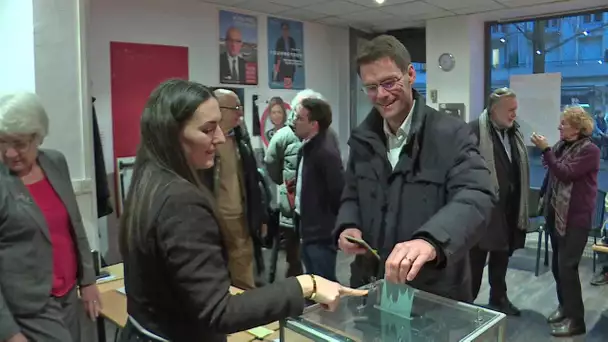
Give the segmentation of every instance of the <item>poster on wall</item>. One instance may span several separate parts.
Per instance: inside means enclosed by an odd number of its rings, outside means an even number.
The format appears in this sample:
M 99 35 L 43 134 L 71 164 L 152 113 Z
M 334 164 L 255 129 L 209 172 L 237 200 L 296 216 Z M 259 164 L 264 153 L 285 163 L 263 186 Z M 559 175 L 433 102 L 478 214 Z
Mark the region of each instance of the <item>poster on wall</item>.
M 220 75 L 220 83 L 229 84 L 258 85 L 258 38 L 257 17 L 228 11 L 219 10 L 219 29 L 220 35 L 219 39 L 220 53 L 219 71 Z
M 268 17 L 267 29 L 268 39 L 268 67 L 269 87 L 272 89 L 305 89 L 305 77 L 303 35 L 303 22 L 288 20 L 272 17 Z
M 260 124 L 261 138 L 263 143 L 267 147 L 274 133 L 286 125 L 291 108 L 289 103 L 291 99 L 275 96 L 266 101 L 258 101 L 253 104 L 257 106 L 259 112 L 263 113 L 260 119 Z

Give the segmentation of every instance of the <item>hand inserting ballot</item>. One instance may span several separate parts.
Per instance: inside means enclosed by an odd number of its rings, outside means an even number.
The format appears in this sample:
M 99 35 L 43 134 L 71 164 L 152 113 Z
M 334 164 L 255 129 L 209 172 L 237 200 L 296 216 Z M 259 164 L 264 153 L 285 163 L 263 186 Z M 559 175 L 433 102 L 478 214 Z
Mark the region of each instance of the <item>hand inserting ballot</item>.
M 412 281 L 417 275 L 420 270 L 427 262 L 437 259 L 437 253 L 434 247 L 428 242 L 422 239 L 415 239 L 413 240 L 399 243 L 394 247 L 385 264 L 385 278 L 394 283 L 404 283 L 407 281 Z

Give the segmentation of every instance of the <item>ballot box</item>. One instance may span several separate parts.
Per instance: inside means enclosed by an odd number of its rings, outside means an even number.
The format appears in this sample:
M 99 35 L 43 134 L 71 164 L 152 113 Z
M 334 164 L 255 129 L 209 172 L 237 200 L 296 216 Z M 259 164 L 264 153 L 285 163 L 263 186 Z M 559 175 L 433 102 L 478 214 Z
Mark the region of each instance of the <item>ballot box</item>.
M 381 280 L 363 287 L 370 291 L 367 297 L 347 297 L 342 299 L 338 308 L 333 312 L 326 311 L 318 305 L 309 306 L 301 316 L 285 320 L 281 325 L 280 341 L 291 342 L 314 342 L 318 341 L 341 342 L 423 342 L 454 342 L 458 341 L 475 342 L 505 342 L 506 317 L 504 314 L 480 307 L 447 299 L 411 288 L 405 285 L 397 285 Z

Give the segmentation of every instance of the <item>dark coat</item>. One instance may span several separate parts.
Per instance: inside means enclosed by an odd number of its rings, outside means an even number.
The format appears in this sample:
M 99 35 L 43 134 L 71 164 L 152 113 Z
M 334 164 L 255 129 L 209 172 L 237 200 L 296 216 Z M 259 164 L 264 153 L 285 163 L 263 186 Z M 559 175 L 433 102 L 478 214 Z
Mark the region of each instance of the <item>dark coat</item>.
M 237 69 L 238 67 L 238 73 L 239 79 L 237 80 L 232 79 L 231 64 L 230 66 L 227 52 L 223 52 L 225 53 L 220 54 L 220 63 L 219 67 L 220 75 L 220 82 L 223 83 L 246 84 L 246 64 L 245 60 L 241 57 L 238 58 Z
M 345 177 L 345 187 L 337 223 L 336 237 L 344 228 L 355 227 L 362 231 L 364 239 L 378 251 L 384 262 L 397 243 L 419 238 L 432 242 L 436 247 L 441 262 L 426 264 L 415 279 L 409 283 L 413 287 L 445 297 L 465 301 L 472 301 L 468 252 L 477 242 L 475 238 L 486 228 L 496 199 L 489 172 L 478 150 L 474 136 L 466 123 L 460 119 L 442 114 L 425 105 L 425 99 L 415 91 L 416 104 L 413 111 L 411 130 L 408 140 L 401 153 L 399 162 L 393 171 L 387 157 L 386 137 L 383 128 L 383 119 L 374 108 L 365 120 L 354 130 L 349 140 L 350 156 Z M 353 276 L 351 280 L 354 286 L 367 282 L 372 277 L 384 277 L 384 263 L 377 270 L 365 265 L 365 257 L 358 256 L 352 268 Z
M 108 184 L 101 138 L 95 107 L 93 103 L 92 109 L 93 123 L 93 137 L 94 153 L 95 175 L 97 206 L 97 212 L 98 218 L 104 217 L 114 212 L 111 203 L 111 198 L 109 186 Z M 95 103 L 95 98 L 92 98 L 92 102 Z
M 303 145 L 298 155 L 298 166 L 304 157 L 301 175 L 296 172 L 296 178 L 302 177 L 302 187 L 300 197 L 300 206 L 301 214 L 299 228 L 300 236 L 305 243 L 313 243 L 326 242 L 332 245 L 332 235 L 340 205 L 340 199 L 344 185 L 344 172 L 339 149 L 335 143 L 334 135 L 328 131 L 319 134 Z
M 492 217 L 487 230 L 480 238 L 479 245 L 480 249 L 488 251 L 508 251 L 511 253 L 515 250 L 524 248 L 525 244 L 526 232 L 518 228 L 519 207 L 520 189 L 520 176 L 519 165 L 521 157 L 516 146 L 515 130 L 517 127 L 515 126 L 511 129 L 507 130 L 511 146 L 512 160 L 511 162 L 495 129 L 491 127 L 495 160 L 495 166 L 499 189 L 499 195 L 498 202 L 492 212 Z M 479 141 L 480 133 L 480 126 L 479 119 L 469 122 L 469 125 Z
M 145 244 L 124 252 L 125 280 L 128 314 L 149 331 L 174 342 L 198 341 L 221 342 L 226 341 L 226 334 L 245 330 L 291 316 L 301 315 L 304 305 L 301 288 L 296 279 L 292 278 L 234 296 L 229 293 L 230 282 L 227 253 L 223 245 L 218 219 L 213 213 L 211 200 L 192 184 L 160 168 L 153 173 L 155 180 L 149 180 L 163 185 L 150 205 L 147 222 L 142 233 L 146 237 Z

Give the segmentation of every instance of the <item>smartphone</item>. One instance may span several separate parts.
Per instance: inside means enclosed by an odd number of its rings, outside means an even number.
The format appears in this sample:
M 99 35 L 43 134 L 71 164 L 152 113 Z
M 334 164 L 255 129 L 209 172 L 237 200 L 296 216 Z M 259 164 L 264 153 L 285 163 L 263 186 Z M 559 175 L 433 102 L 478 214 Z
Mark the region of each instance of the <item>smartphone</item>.
M 370 252 L 380 260 L 381 259 L 377 251 L 369 246 L 369 244 L 363 240 L 350 236 L 346 235 L 348 236 L 345 236 L 346 240 L 352 243 L 356 244 Z

